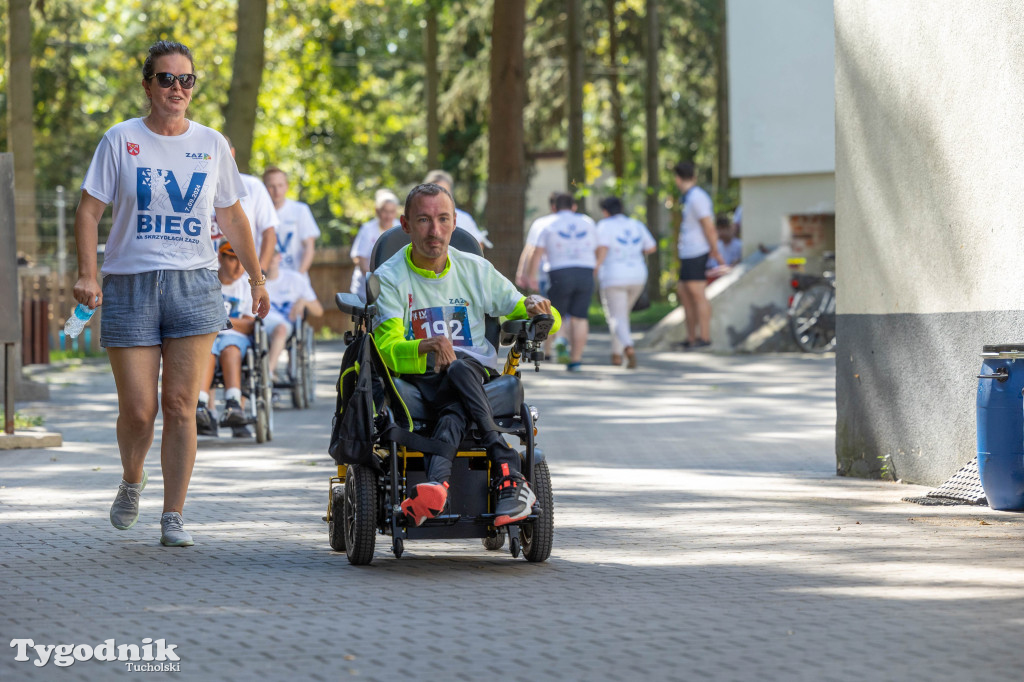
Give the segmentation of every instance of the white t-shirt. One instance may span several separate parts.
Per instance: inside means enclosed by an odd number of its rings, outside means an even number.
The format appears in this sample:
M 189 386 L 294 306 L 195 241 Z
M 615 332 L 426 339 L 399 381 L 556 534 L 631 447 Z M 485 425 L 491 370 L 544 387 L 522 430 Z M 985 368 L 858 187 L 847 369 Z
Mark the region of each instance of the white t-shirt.
M 81 188 L 91 196 L 113 207 L 113 224 L 105 246 L 102 274 L 131 274 L 159 270 L 218 269 L 218 260 L 211 237 L 211 225 L 215 209 L 233 206 L 246 192 L 227 143 L 220 133 L 191 120 L 185 133 L 175 136 L 159 135 L 149 130 L 140 117 L 117 124 L 109 129 L 99 143 Z
M 451 248 L 448 252 L 450 265 L 446 273 L 437 278 L 424 277 L 412 270 L 407 261 L 407 249 L 402 249 L 379 267 L 376 272 L 381 281 L 381 294 L 376 303 L 378 311 L 377 325 L 392 318 L 402 319 L 406 340 L 421 339 L 443 334 L 449 338 L 457 355 L 463 353 L 476 359 L 486 366 L 497 369 L 497 351 L 485 337 L 485 316 L 497 317 L 510 314 L 524 296 L 484 258 Z
M 648 274 L 644 252 L 656 246 L 656 242 L 646 226 L 636 220 L 622 214 L 618 214 L 597 222 L 598 245 L 609 248 L 599 271 L 599 279 L 601 287 L 624 286 L 646 283 Z
M 360 226 L 350 251 L 350 256 L 354 259 L 358 257 L 369 261 L 374 246 L 379 237 L 385 230 L 380 230 L 380 219 L 376 217 Z M 364 272 L 357 265 L 353 271 L 350 292 L 356 294 L 362 299 L 364 293 Z M 396 217 L 391 227 L 400 227 L 400 221 Z
M 252 310 L 253 303 L 250 286 L 247 278 L 244 274 L 230 284 L 221 283 L 222 297 L 226 314 L 230 320 L 234 320 L 244 317 L 253 317 Z M 246 336 L 234 330 L 222 330 L 219 335 L 231 335 Z
M 286 199 L 282 207 L 277 211 L 280 220 L 280 224 L 276 231 L 278 250 L 282 254 L 281 267 L 285 269 L 298 270 L 301 264 L 304 253 L 304 240 L 311 238 L 318 238 L 321 234 L 310 209 L 308 205 L 302 202 Z
M 240 174 L 247 195 L 240 200 L 241 207 L 249 222 L 252 233 L 257 255 L 261 253 L 262 236 L 268 228 L 278 228 L 279 220 L 270 195 L 263 182 L 257 177 L 246 174 Z M 213 240 L 219 240 L 224 236 L 214 218 L 212 234 Z
M 318 299 L 307 278 L 294 271 L 279 268 L 277 278 L 273 279 L 267 278 L 266 288 L 271 300 L 271 308 L 288 320 L 292 305 L 299 299 L 314 301 Z
M 470 214 L 458 208 L 455 209 L 456 221 L 456 227 L 460 228 L 468 232 L 480 243 L 489 248 L 494 246 L 479 229 L 475 221 Z
M 540 217 L 534 220 L 529 229 L 526 239 L 526 244 L 531 247 L 536 247 L 542 231 L 544 227 L 555 219 L 558 214 L 552 213 Z M 540 266 L 541 273 L 547 273 L 549 269 L 549 263 L 546 254 L 541 257 Z
M 586 267 L 593 268 L 596 264 L 597 232 L 593 220 L 587 216 L 567 210 L 558 212 L 554 217 L 541 231 L 536 245 L 544 249 L 549 262 L 548 272 L 571 267 Z
M 711 250 L 700 221 L 704 218 L 714 218 L 713 202 L 707 192 L 698 186 L 693 186 L 685 196 L 678 246 L 678 254 L 680 259 L 693 258 L 707 254 Z

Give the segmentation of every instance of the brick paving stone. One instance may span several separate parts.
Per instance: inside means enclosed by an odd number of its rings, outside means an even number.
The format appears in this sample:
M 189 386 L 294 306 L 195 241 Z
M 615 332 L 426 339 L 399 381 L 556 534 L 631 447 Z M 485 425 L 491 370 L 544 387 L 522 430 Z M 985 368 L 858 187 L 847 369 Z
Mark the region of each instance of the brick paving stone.
M 899 500 L 924 488 L 834 477 L 834 359 L 796 355 L 750 356 L 641 352 L 637 371 L 599 365 L 608 354 L 607 335 L 596 334 L 580 375 L 553 364 L 523 374 L 528 400 L 541 410 L 539 442 L 550 462 L 555 496 L 556 535 L 551 561 L 537 566 L 483 549 L 479 542 L 408 542 L 403 560 L 392 558 L 382 537 L 372 566 L 354 567 L 329 548 L 323 521 L 331 463 L 326 452 L 340 346 L 319 348 L 318 400 L 312 410 L 279 409 L 272 443 L 202 439 L 184 518 L 198 544 L 192 548 L 163 548 L 158 544 L 162 486 L 157 441 L 148 459 L 149 485 L 142 496 L 140 522 L 128 532 L 112 530 L 106 516 L 121 473 L 114 433 L 116 398 L 108 367 L 98 363 L 40 373 L 55 388 L 52 402 L 22 406 L 65 435 L 61 449 L 0 452 L 0 635 L 46 643 L 139 643 L 144 636 L 177 644 L 183 680 L 474 680 L 497 677 L 513 680 L 954 680 L 1020 677 L 1024 659 L 1018 643 L 1024 631 L 1024 572 L 1019 557 L 1022 517 L 975 507 L 918 507 Z M 0 646 L 0 679 L 106 680 L 126 672 L 120 663 L 82 662 L 60 671 L 14 660 L 14 649 Z

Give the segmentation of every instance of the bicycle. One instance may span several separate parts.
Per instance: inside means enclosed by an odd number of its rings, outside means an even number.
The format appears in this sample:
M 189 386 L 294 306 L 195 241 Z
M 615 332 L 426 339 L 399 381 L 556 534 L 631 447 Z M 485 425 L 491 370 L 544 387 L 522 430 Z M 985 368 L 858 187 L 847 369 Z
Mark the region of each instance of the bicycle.
M 803 352 L 822 353 L 834 350 L 836 342 L 835 318 L 836 298 L 835 271 L 827 270 L 821 276 L 801 273 L 794 273 L 791 283 L 794 293 L 790 298 L 787 312 L 789 328 L 796 344 Z M 834 261 L 834 254 L 825 253 L 825 261 Z

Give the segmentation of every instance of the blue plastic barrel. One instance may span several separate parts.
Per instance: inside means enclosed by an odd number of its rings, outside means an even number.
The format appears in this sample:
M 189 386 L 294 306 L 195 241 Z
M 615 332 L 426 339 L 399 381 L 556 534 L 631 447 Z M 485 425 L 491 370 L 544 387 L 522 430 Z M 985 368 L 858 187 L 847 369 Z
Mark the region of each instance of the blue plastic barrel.
M 977 448 L 980 479 L 990 507 L 996 510 L 1024 510 L 1024 344 L 984 346 L 982 356 L 984 360 L 978 379 L 977 400 Z

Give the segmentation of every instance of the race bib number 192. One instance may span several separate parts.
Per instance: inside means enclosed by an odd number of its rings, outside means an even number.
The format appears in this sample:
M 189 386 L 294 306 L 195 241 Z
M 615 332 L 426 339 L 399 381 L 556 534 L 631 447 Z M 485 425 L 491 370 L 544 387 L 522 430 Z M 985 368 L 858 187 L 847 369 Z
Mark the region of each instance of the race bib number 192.
M 413 335 L 415 339 L 425 339 L 437 336 L 447 336 L 454 347 L 468 347 L 473 345 L 466 306 L 444 306 L 413 310 L 411 318 Z

